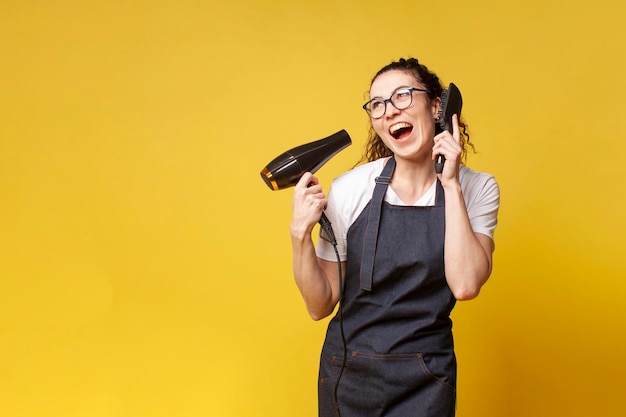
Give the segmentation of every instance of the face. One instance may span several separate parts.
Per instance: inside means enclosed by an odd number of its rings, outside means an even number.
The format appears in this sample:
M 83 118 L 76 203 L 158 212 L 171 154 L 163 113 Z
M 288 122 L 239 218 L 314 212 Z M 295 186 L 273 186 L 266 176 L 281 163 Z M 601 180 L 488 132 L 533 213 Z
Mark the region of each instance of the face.
M 435 127 L 435 123 L 440 99 L 430 101 L 426 92 L 412 91 L 412 103 L 408 108 L 401 110 L 396 109 L 389 101 L 386 105 L 386 110 L 383 116 L 377 119 L 371 119 L 373 128 L 389 149 L 395 154 L 396 158 L 419 159 L 431 159 Z M 373 81 L 370 90 L 370 98 L 377 98 L 388 99 L 399 87 L 409 87 L 424 88 L 425 86 L 420 83 L 411 75 L 402 71 L 387 71 L 379 76 Z

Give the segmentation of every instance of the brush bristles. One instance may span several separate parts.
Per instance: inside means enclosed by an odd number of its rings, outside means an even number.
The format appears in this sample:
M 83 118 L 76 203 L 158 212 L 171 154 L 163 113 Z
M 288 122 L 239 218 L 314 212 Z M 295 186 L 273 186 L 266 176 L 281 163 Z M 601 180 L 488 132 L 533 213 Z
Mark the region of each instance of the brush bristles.
M 448 98 L 448 89 L 442 89 L 441 98 L 441 102 L 438 114 L 437 121 L 440 125 L 442 129 L 445 128 L 445 123 L 444 118 L 445 110 L 447 106 Z

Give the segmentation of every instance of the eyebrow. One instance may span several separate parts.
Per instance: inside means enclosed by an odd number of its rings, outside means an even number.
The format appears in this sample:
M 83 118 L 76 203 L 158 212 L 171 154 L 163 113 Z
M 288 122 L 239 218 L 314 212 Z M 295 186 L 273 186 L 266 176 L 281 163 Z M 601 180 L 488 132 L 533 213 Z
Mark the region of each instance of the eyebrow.
M 415 87 L 407 85 L 405 86 L 400 86 L 392 90 L 390 98 L 395 92 L 396 92 L 401 89 L 410 88 L 423 88 L 421 87 Z M 373 96 L 375 97 L 370 97 L 370 100 L 377 99 L 385 99 L 381 96 Z

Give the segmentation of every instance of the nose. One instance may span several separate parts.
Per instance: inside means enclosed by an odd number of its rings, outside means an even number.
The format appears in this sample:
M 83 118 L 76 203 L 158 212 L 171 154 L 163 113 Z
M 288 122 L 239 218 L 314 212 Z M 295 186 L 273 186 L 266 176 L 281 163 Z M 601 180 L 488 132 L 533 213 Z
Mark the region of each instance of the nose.
M 386 117 L 390 117 L 401 112 L 396 107 L 391 100 L 392 99 L 389 99 L 385 100 L 385 111 L 384 116 Z

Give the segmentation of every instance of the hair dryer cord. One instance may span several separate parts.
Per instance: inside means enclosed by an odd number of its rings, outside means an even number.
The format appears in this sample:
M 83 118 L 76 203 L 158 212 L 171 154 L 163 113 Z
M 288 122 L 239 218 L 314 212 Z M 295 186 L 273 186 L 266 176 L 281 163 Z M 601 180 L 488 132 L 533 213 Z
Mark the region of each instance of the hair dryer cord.
M 322 237 L 333 245 L 337 245 L 337 242 L 330 222 L 326 215 L 323 212 L 319 221 L 320 225 L 323 231 L 322 236 Z
M 343 273 L 341 265 L 341 261 L 337 247 L 337 243 L 331 223 L 325 214 L 323 212 L 319 221 L 319 222 L 323 232 L 319 234 L 322 238 L 332 244 L 337 260 L 340 288 L 340 298 L 338 311 L 340 332 L 343 346 L 343 357 L 340 372 L 334 387 L 333 394 L 337 417 L 341 417 L 338 399 L 338 387 L 346 365 L 347 353 L 347 347 L 343 324 L 343 312 L 344 292 Z

